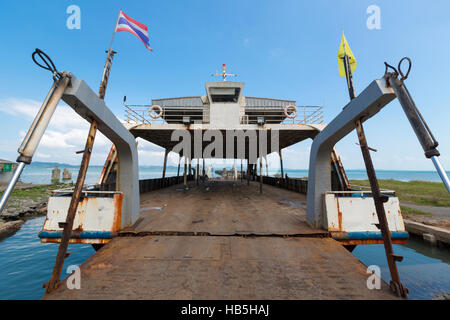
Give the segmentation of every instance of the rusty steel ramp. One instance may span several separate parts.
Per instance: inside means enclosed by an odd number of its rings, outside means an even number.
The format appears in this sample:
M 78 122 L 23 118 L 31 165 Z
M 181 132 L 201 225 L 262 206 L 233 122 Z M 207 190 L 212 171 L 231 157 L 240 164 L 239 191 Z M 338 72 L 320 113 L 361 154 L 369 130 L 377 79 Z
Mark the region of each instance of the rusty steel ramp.
M 189 191 L 181 191 L 181 185 L 142 195 L 141 200 L 141 217 L 133 227 L 124 231 L 81 265 L 81 289 L 68 289 L 64 282 L 55 292 L 45 295 L 45 299 L 394 299 L 387 286 L 383 281 L 381 290 L 368 290 L 366 283 L 369 275 L 364 265 L 336 241 L 328 237 L 326 232 L 310 228 L 305 221 L 304 195 L 266 185 L 261 196 L 256 183 L 218 181 L 196 187 L 194 182 Z
M 194 233 L 205 233 L 211 235 L 287 235 L 327 236 L 327 231 L 311 228 L 306 221 L 306 199 L 305 195 L 270 186 L 264 186 L 264 192 L 260 194 L 258 183 L 252 182 L 249 187 L 246 181 L 212 181 L 196 186 L 195 181 L 190 183 L 190 189 L 184 192 L 182 186 L 175 186 L 141 195 L 141 205 L 140 218 L 133 227 L 122 232 L 131 235 L 142 235 L 155 233 L 159 234 L 176 233 L 180 235 Z

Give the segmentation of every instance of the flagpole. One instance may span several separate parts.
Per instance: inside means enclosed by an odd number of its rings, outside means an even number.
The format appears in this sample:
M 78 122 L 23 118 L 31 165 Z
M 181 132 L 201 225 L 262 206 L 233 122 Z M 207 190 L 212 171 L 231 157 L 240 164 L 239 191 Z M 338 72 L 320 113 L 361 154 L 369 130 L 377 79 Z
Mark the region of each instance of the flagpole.
M 390 232 L 383 202 L 384 203 L 388 200 L 386 196 L 382 196 L 369 150 L 361 119 L 357 119 L 355 122 L 355 126 L 357 133 L 361 150 L 365 164 L 366 170 L 370 185 L 377 215 L 379 222 L 377 226 L 381 232 L 385 249 L 388 264 L 391 276 L 391 289 L 400 296 L 407 298 L 408 289 L 402 285 L 396 264 L 396 261 L 401 261 L 402 257 L 395 255 L 393 250 L 391 232 Z M 345 72 L 349 94 L 351 100 L 355 99 L 355 92 L 353 82 L 352 71 L 350 65 L 349 57 L 346 52 L 346 44 L 344 40 L 343 46 L 344 48 L 344 55 L 343 59 Z M 344 34 L 342 39 L 345 39 Z
M 112 45 L 115 33 L 116 33 L 116 30 L 120 15 L 121 11 L 120 9 L 116 20 L 116 24 L 115 24 L 111 39 L 108 51 L 108 53 L 111 49 Z

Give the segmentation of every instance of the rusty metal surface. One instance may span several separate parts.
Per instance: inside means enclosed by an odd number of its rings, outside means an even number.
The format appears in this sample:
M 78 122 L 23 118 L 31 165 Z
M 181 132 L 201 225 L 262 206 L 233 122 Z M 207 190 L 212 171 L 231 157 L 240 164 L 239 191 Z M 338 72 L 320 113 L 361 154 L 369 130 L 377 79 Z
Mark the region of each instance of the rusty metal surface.
M 78 175 L 73 194 L 72 195 L 71 200 L 62 233 L 60 246 L 59 246 L 55 264 L 50 281 L 46 285 L 46 294 L 50 293 L 51 291 L 55 289 L 59 281 L 64 261 L 72 230 L 77 208 L 80 200 L 85 178 L 91 155 L 97 129 L 97 123 L 94 119 L 91 124 L 82 159 Z
M 408 290 L 401 283 L 396 261 L 401 261 L 401 259 L 396 259 L 397 256 L 394 253 L 392 245 L 392 239 L 384 206 L 384 201 L 382 195 L 381 195 L 379 186 L 375 171 L 367 144 L 366 138 L 361 120 L 356 120 L 356 129 L 366 169 L 372 192 L 372 195 L 378 218 L 378 223 L 377 228 L 379 228 L 382 234 L 387 260 L 392 280 L 391 281 L 391 286 L 392 290 L 402 297 L 407 298 Z
M 383 244 L 383 240 L 381 239 L 375 239 L 365 240 L 362 239 L 358 240 L 339 240 L 339 244 L 340 243 L 343 245 L 362 245 L 379 244 Z M 393 239 L 392 242 L 394 244 L 403 244 L 407 243 L 407 239 L 403 240 L 399 240 Z
M 77 207 L 72 229 L 72 233 L 77 232 L 89 231 L 98 232 L 115 232 L 120 231 L 123 194 L 118 192 L 113 194 L 109 197 L 91 197 L 81 198 Z M 71 201 L 71 197 L 64 196 L 49 197 L 47 216 L 42 231 L 56 232 L 64 230 L 60 224 L 61 221 L 66 221 L 69 206 Z
M 267 185 L 260 196 L 258 182 L 245 183 L 230 181 L 218 181 L 195 188 L 195 182 L 190 183 L 191 189 L 185 192 L 180 185 L 142 195 L 141 216 L 134 227 L 127 229 L 136 236 L 120 236 L 112 240 L 84 263 L 81 267 L 81 290 L 69 290 L 64 283 L 55 291 L 45 296 L 45 299 L 394 299 L 387 285 L 382 281 L 382 290 L 368 290 L 366 284 L 368 274 L 365 266 L 338 242 L 325 237 L 329 234 L 310 228 L 305 222 L 304 195 Z M 162 235 L 148 235 L 152 232 L 161 232 Z
M 311 228 L 306 222 L 305 204 L 306 200 L 305 195 L 271 186 L 266 184 L 262 194 L 259 193 L 259 183 L 251 182 L 249 186 L 245 183 L 238 181 L 212 181 L 196 187 L 195 182 L 190 183 L 189 191 L 183 191 L 181 185 L 174 186 L 141 195 L 141 205 L 140 218 L 131 230 L 138 233 L 153 232 L 204 232 L 215 235 L 253 234 L 262 235 L 274 234 L 283 235 L 328 235 L 324 230 Z
M 379 222 L 371 192 L 361 192 L 360 196 L 357 192 L 343 193 L 345 192 L 329 192 L 324 194 L 324 203 L 326 218 L 324 226 L 328 231 L 361 232 L 371 231 L 372 232 L 381 232 L 377 226 Z M 388 227 L 388 230 L 392 232 L 405 232 L 405 228 L 398 198 L 387 192 L 383 192 L 384 195 L 390 195 L 385 203 L 383 203 Z
M 69 290 L 65 284 L 44 298 L 47 299 L 391 299 L 395 298 L 389 291 L 387 286 L 383 281 L 381 290 L 369 290 L 366 285 L 367 277 L 366 268 L 350 253 L 338 243 L 331 239 L 298 238 L 290 239 L 264 237 L 258 238 L 224 237 L 145 236 L 137 237 L 115 238 L 81 266 L 81 290 Z

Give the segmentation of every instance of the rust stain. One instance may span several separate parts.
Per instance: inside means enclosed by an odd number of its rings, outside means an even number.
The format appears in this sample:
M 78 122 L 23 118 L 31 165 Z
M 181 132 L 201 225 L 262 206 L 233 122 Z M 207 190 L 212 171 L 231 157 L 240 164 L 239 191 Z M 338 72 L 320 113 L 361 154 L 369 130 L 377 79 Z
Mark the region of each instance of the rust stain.
M 90 198 L 84 198 L 82 199 L 81 199 L 78 205 L 76 213 L 76 216 L 78 216 L 78 221 L 79 225 L 74 229 L 73 228 L 72 232 L 80 232 L 84 231 L 83 224 L 85 214 L 89 199 Z
M 70 244 L 106 244 L 112 240 L 110 239 L 87 239 L 71 238 L 69 241 Z M 48 238 L 42 238 L 41 241 L 41 243 L 60 243 L 61 241 L 61 239 Z
M 343 228 L 342 223 L 342 212 L 340 211 L 339 200 L 340 199 L 336 198 L 337 207 L 338 215 L 338 230 L 341 231 L 342 231 Z
M 120 230 L 121 226 L 121 216 L 122 210 L 123 194 L 114 194 L 114 218 L 112 228 L 112 232 Z
M 340 243 L 344 245 L 360 245 L 379 244 L 383 244 L 383 240 L 381 239 L 371 239 L 369 240 L 336 240 Z M 408 241 L 405 239 L 406 240 L 400 239 L 392 239 L 392 243 L 395 244 L 404 244 Z

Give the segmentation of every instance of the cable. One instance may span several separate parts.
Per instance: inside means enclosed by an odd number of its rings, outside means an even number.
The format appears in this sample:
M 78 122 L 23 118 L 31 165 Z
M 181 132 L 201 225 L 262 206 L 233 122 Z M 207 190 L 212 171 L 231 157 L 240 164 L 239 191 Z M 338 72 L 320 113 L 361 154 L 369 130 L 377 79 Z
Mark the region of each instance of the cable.
M 53 62 L 49 56 L 44 52 L 40 49 L 36 48 L 32 55 L 32 59 L 36 65 L 37 65 L 42 68 L 51 72 L 52 72 L 54 78 L 61 79 L 61 75 L 57 70 Z M 40 63 L 36 60 L 36 55 L 38 55 L 41 59 L 45 66 Z
M 409 57 L 405 57 L 401 59 L 398 65 L 398 69 L 399 73 L 402 77 L 401 78 L 402 81 L 407 79 L 411 70 L 412 64 L 411 59 Z M 401 69 L 401 65 L 404 60 L 407 60 L 409 63 L 408 70 L 406 74 L 407 75 L 404 75 Z

